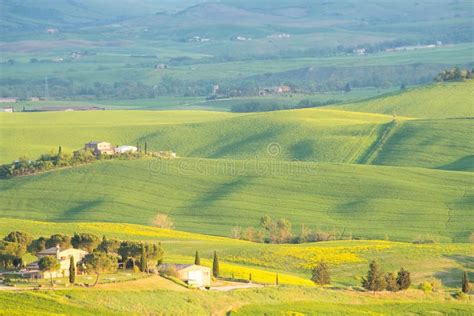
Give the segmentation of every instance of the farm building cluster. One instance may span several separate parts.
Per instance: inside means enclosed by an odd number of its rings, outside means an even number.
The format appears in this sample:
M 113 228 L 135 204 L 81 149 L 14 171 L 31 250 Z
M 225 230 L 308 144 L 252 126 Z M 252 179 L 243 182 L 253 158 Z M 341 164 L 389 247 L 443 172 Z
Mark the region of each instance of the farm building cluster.
M 104 156 L 108 156 L 126 154 L 133 154 L 138 152 L 139 148 L 135 146 L 128 145 L 114 146 L 109 142 L 103 141 L 90 141 L 83 146 L 85 147 L 74 152 L 74 155 L 79 155 L 84 152 L 91 152 L 97 156 L 103 155 Z M 172 152 L 167 155 L 171 158 L 176 158 L 176 152 Z M 165 156 L 165 152 L 161 151 L 155 154 L 158 156 Z M 145 147 L 145 153 L 147 151 Z
M 26 268 L 16 273 L 24 277 L 33 279 L 54 278 L 68 277 L 70 272 L 71 257 L 73 257 L 73 261 L 76 265 L 76 274 L 85 274 L 83 266 L 83 259 L 88 253 L 87 251 L 73 248 L 61 249 L 59 245 L 41 251 L 37 253 L 37 260 L 27 265 Z M 187 284 L 198 288 L 209 287 L 211 284 L 211 269 L 204 266 L 193 264 L 160 264 L 156 270 L 161 272 L 173 270 L 176 277 Z M 51 256 L 56 258 L 60 265 L 59 269 L 55 271 L 41 271 L 38 264 L 39 260 L 47 256 Z

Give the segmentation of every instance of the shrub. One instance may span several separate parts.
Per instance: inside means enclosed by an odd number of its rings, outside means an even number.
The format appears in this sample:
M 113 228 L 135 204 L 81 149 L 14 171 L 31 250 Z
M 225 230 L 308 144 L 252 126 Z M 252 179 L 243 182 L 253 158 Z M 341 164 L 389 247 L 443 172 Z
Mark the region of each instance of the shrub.
M 425 293 L 430 293 L 434 290 L 433 289 L 431 282 L 427 281 L 423 281 L 425 282 L 420 283 L 418 287 L 421 290 Z
M 330 284 L 331 280 L 330 279 L 330 273 L 329 266 L 323 261 L 322 261 L 316 266 L 315 266 L 312 272 L 312 276 L 311 280 L 317 284 L 319 285 L 323 285 Z

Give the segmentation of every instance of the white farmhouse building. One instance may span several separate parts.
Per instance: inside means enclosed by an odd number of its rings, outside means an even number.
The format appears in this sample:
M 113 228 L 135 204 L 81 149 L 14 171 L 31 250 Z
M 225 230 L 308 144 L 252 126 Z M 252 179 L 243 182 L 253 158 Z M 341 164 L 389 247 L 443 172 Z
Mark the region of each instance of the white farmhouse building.
M 115 153 L 119 154 L 128 153 L 134 153 L 138 151 L 137 147 L 133 146 L 123 145 L 125 146 L 120 146 L 115 148 Z

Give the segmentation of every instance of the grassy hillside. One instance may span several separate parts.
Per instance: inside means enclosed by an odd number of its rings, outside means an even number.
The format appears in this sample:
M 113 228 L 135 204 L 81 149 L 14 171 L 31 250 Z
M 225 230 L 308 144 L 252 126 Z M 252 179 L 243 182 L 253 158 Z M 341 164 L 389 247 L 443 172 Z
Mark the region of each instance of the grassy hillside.
M 449 170 L 453 170 L 474 171 L 474 158 L 472 150 L 474 147 L 474 138 L 467 135 L 473 135 L 474 131 L 473 119 L 440 119 L 438 120 L 415 120 L 398 122 L 379 146 L 378 151 L 374 153 L 370 163 L 375 164 L 406 166 L 416 166 Z
M 358 236 L 383 239 L 386 235 L 395 240 L 412 240 L 421 235 L 443 240 L 466 241 L 472 229 L 473 216 L 471 210 L 473 177 L 470 173 L 440 171 L 427 169 L 328 164 L 279 162 L 275 160 L 245 161 L 189 159 L 179 159 L 171 161 L 150 160 L 101 162 L 86 166 L 43 174 L 0 181 L 0 215 L 6 217 L 25 218 L 55 221 L 100 221 L 148 224 L 157 213 L 169 213 L 179 229 L 227 236 L 234 225 L 249 226 L 257 225 L 261 215 L 267 214 L 277 217 L 286 217 L 294 223 L 297 229 L 304 222 L 308 227 L 342 231 Z
M 281 286 L 258 289 L 240 290 L 228 292 L 219 292 L 191 291 L 181 292 L 165 290 L 146 290 L 136 291 L 129 289 L 118 290 L 95 289 L 84 290 L 80 289 L 33 292 L 5 292 L 0 295 L 0 312 L 9 315 L 44 315 L 46 311 L 52 314 L 85 315 L 128 315 L 132 313 L 149 314 L 223 315 L 229 311 L 229 315 L 259 315 L 267 312 L 271 315 L 282 315 L 299 313 L 306 314 L 340 314 L 365 315 L 369 312 L 385 314 L 402 314 L 413 313 L 422 315 L 430 313 L 465 315 L 471 314 L 474 309 L 470 302 L 452 300 L 447 294 L 426 295 L 412 292 L 375 295 L 367 293 L 361 294 L 356 292 L 301 288 Z
M 404 116 L 420 118 L 449 118 L 474 117 L 474 108 L 469 100 L 473 98 L 474 81 L 470 80 L 462 83 L 448 83 L 434 84 L 429 86 L 413 89 L 405 93 L 400 93 L 396 95 L 389 95 L 383 98 L 375 98 L 370 101 L 365 101 L 341 106 L 336 108 L 354 111 L 381 113 L 391 115 Z

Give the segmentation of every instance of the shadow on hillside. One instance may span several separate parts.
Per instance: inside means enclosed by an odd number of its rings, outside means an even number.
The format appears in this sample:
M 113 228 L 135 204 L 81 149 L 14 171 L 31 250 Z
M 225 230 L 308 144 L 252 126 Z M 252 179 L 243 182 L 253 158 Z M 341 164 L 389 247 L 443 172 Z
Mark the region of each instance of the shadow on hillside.
M 205 148 L 218 148 L 207 158 L 222 158 L 228 156 L 238 156 L 240 153 L 245 152 L 245 148 L 251 147 L 256 144 L 263 144 L 262 148 L 258 148 L 252 155 L 250 152 L 250 156 L 259 156 L 263 152 L 265 157 L 269 154 L 266 152 L 268 144 L 276 141 L 277 136 L 282 129 L 281 127 L 273 127 L 271 128 L 259 133 L 252 134 L 248 136 L 231 142 L 225 137 L 223 142 L 223 140 L 219 140 L 210 145 L 206 145 L 204 149 L 201 148 L 191 153 L 192 156 L 196 152 L 201 152 L 205 151 Z
M 211 216 L 211 218 L 216 215 L 213 210 L 208 214 L 205 212 L 209 211 L 212 204 L 215 204 L 236 192 L 239 189 L 248 185 L 250 179 L 246 177 L 241 177 L 236 179 L 229 182 L 221 183 L 215 186 L 208 192 L 203 194 L 197 199 L 191 202 L 183 208 L 179 208 L 184 212 L 181 214 L 196 216 L 200 218 L 204 216 Z
M 104 202 L 103 199 L 94 199 L 96 200 L 87 201 L 83 201 L 81 202 L 77 205 L 68 209 L 62 214 L 58 220 L 68 219 L 69 220 L 84 219 L 85 217 L 85 213 L 92 211 L 95 209 Z
M 474 171 L 474 155 L 467 155 L 452 162 L 448 164 L 446 164 L 436 168 L 437 169 L 447 170 L 460 171 Z
M 453 268 L 445 269 L 434 274 L 434 277 L 441 280 L 444 286 L 460 287 L 461 285 L 463 275 L 464 271 L 474 268 L 474 257 L 465 255 L 444 255 L 443 257 L 450 259 L 461 265 L 461 268 Z M 468 270 L 468 275 L 470 279 L 474 278 L 474 272 L 469 272 Z
M 302 161 L 310 160 L 313 158 L 314 154 L 314 143 L 312 140 L 308 139 L 307 140 L 303 140 L 296 143 L 292 145 L 289 149 L 290 153 L 290 157 L 295 160 Z

